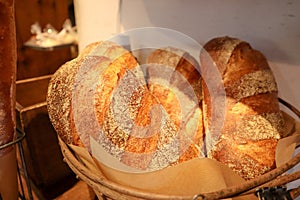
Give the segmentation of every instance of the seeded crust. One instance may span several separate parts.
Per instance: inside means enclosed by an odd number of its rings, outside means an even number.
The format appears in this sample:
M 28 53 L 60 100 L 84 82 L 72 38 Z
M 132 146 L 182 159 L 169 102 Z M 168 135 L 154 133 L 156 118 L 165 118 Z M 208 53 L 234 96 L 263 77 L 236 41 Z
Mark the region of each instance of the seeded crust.
M 202 97 L 202 93 L 200 67 L 197 61 L 188 53 L 173 47 L 166 47 L 168 48 L 158 49 L 154 50 L 149 56 L 147 60 L 147 64 L 157 64 L 156 68 L 157 67 L 168 67 L 173 68 L 173 73 L 170 77 L 169 83 L 173 85 L 182 91 L 184 91 L 186 85 L 182 83 L 182 80 L 178 77 L 178 73 L 183 76 L 193 89 L 196 96 L 200 104 Z M 148 70 L 149 78 L 153 78 L 156 74 Z
M 106 148 L 110 153 L 116 157 L 122 162 L 129 166 L 144 170 L 147 169 L 152 170 L 156 170 L 185 161 L 197 157 L 203 157 L 203 132 L 201 111 L 199 107 L 195 107 L 187 119 L 182 119 L 182 116 L 180 103 L 172 89 L 165 88 L 160 85 L 149 85 L 146 87 L 142 84 L 130 95 L 128 103 L 117 95 L 113 100 L 117 102 L 111 105 L 112 107 L 104 118 L 104 131 L 108 139 L 118 147 L 118 150 L 109 149 L 110 143 Z M 131 121 L 135 127 L 126 127 Z M 127 109 L 129 116 L 122 114 L 126 112 L 123 108 Z M 159 108 L 162 112 L 155 110 Z M 179 131 L 183 127 L 183 132 Z M 123 94 L 128 96 L 128 93 Z
M 202 113 L 197 101 L 193 103 L 196 105 L 187 116 L 182 117 L 182 107 L 189 107 L 185 105 L 181 105 L 176 94 L 190 102 L 196 100 L 187 96 L 174 84 L 167 88 L 163 85 L 147 84 L 143 74 L 135 58 L 126 50 L 109 42 L 102 42 L 90 45 L 75 59 L 63 65 L 53 76 L 50 82 L 47 97 L 49 116 L 57 132 L 65 143 L 86 147 L 91 153 L 90 137 L 94 138 L 108 153 L 120 161 L 134 168 L 156 170 L 194 158 L 203 156 L 203 138 Z M 178 65 L 176 69 L 190 80 L 194 82 L 195 72 L 190 63 L 180 57 L 176 57 Z M 201 88 L 199 72 L 197 76 L 198 89 Z M 186 72 L 181 64 L 187 67 L 193 71 Z M 166 64 L 171 65 L 169 59 Z M 162 52 L 161 58 L 165 57 Z
M 164 105 L 168 106 L 172 117 L 180 115 L 186 115 L 186 114 L 175 112 L 179 109 L 191 111 L 187 115 L 182 117 L 187 119 L 182 122 L 180 130 L 183 133 L 179 134 L 180 148 L 178 153 L 179 159 L 174 164 L 182 162 L 194 158 L 205 157 L 204 146 L 204 137 L 202 111 L 202 92 L 200 67 L 196 60 L 188 53 L 173 47 L 166 47 L 168 48 L 156 49 L 150 54 L 147 60 L 147 63 L 154 68 L 149 68 L 148 73 L 148 78 L 147 82 L 151 84 L 153 82 L 165 86 L 167 85 L 171 88 L 176 88 L 175 96 L 183 101 L 177 106 L 174 104 L 176 97 L 169 97 L 168 101 L 162 97 L 165 96 L 161 90 L 163 88 L 156 85 L 151 85 L 149 89 L 161 102 L 165 102 L 169 101 L 169 103 L 164 103 Z M 163 70 L 160 68 L 167 68 L 165 67 L 171 68 L 171 72 L 166 70 L 165 74 L 170 74 L 167 78 L 163 78 L 161 74 Z M 178 123 L 176 120 L 172 120 L 178 129 Z M 171 151 L 173 155 L 177 152 Z M 188 107 L 194 105 L 194 108 Z M 193 135 L 188 135 L 189 133 L 193 133 Z M 158 73 L 156 71 L 159 67 Z
M 275 166 L 275 148 L 278 140 L 283 134 L 284 121 L 281 113 L 279 107 L 276 81 L 265 57 L 259 51 L 255 50 L 247 43 L 238 39 L 227 37 L 215 38 L 205 44 L 200 56 L 203 58 L 201 62 L 201 70 L 210 77 L 214 78 L 212 74 L 209 74 L 209 67 L 216 66 L 220 73 L 222 78 L 222 83 L 226 92 L 226 107 L 217 109 L 225 109 L 225 120 L 221 135 L 212 135 L 207 142 L 212 144 L 212 149 L 208 149 L 207 154 L 209 158 L 213 158 L 225 164 L 235 171 L 245 179 L 252 179 L 274 168 Z M 203 114 L 205 129 L 205 134 L 210 135 L 209 129 L 212 123 L 211 118 L 211 112 L 210 95 L 205 82 L 203 80 Z M 211 61 L 204 56 L 208 53 L 211 57 L 213 64 L 208 62 Z
M 108 42 L 104 43 L 100 42 L 96 42 L 87 46 L 78 56 L 78 57 L 66 63 L 59 68 L 54 74 L 49 83 L 47 95 L 47 107 L 50 119 L 56 131 L 63 141 L 68 144 L 72 144 L 82 146 L 89 143 L 88 138 L 85 138 L 83 142 L 81 141 L 83 138 L 80 139 L 75 127 L 74 120 L 73 99 L 74 91 L 74 87 L 80 82 L 80 78 L 78 74 L 85 66 L 87 64 L 93 65 L 95 63 L 101 63 L 109 61 L 110 59 L 104 57 L 109 57 L 109 56 L 113 58 L 114 54 L 118 54 L 120 50 L 117 48 L 112 47 L 112 44 Z M 102 51 L 102 57 L 96 54 Z M 98 67 L 96 66 L 92 66 L 93 68 Z
M 205 81 L 201 79 L 197 63 L 186 53 L 172 48 L 160 49 L 153 52 L 148 59 L 148 64 L 166 65 L 173 68 L 173 73 L 165 80 L 160 80 L 155 71 L 148 71 L 148 79 L 144 81 L 144 76 L 141 72 L 135 59 L 130 53 L 108 43 L 102 46 L 97 43 L 91 45 L 77 58 L 63 65 L 54 75 L 50 82 L 47 98 L 50 119 L 61 138 L 67 143 L 81 146 L 85 145 L 89 150 L 89 138 L 80 138 L 75 127 L 74 115 L 78 114 L 80 118 L 89 118 L 95 115 L 102 131 L 91 133 L 95 140 L 101 143 L 104 149 L 125 164 L 141 169 L 159 169 L 198 157 L 204 157 L 204 134 L 209 134 L 211 110 L 210 97 Z M 238 39 L 225 37 L 215 39 L 207 43 L 204 47 L 211 56 L 221 74 L 226 93 L 226 108 L 226 117 L 221 137 L 213 136 L 211 141 L 205 140 L 214 146 L 207 153 L 209 157 L 224 163 L 246 179 L 251 179 L 275 167 L 274 159 L 276 143 L 281 136 L 284 125 L 277 99 L 277 88 L 275 80 L 266 60 L 260 52 L 253 50 L 249 44 Z M 95 68 L 102 68 L 98 73 L 99 78 L 94 94 L 88 91 L 91 84 L 89 80 L 81 79 L 77 75 L 82 68 L 82 64 L 95 61 L 99 63 Z M 94 105 L 86 107 L 73 108 L 73 97 L 83 100 L 85 96 L 93 95 Z M 187 80 L 188 84 L 182 84 L 182 80 L 176 78 L 177 71 Z M 209 74 L 209 69 L 205 68 L 207 63 L 203 62 L 201 67 L 204 74 Z M 79 87 L 86 92 L 73 94 L 74 87 Z M 164 108 L 165 113 L 157 115 L 158 104 Z M 187 91 L 188 86 L 192 86 L 196 99 Z M 92 124 L 82 122 L 79 126 L 88 129 Z M 191 111 L 180 118 L 183 112 L 179 108 Z M 121 92 L 119 96 L 113 91 L 118 87 Z M 138 126 L 132 131 L 132 123 Z M 214 74 L 210 74 L 210 78 L 215 79 Z M 197 104 L 193 109 L 188 106 Z M 129 68 L 134 71 L 127 74 Z M 160 121 L 159 126 L 153 121 Z M 148 117 L 154 113 L 152 120 Z M 139 136 L 149 136 L 143 139 Z M 168 81 L 168 88 L 164 87 Z M 177 100 L 184 99 L 184 103 Z M 141 129 L 147 126 L 151 128 Z M 201 91 L 201 80 L 203 87 Z
M 256 141 L 252 141 L 244 143 L 240 143 L 232 138 L 223 136 L 217 145 L 217 150 L 213 151 L 211 157 L 225 164 L 245 179 L 249 180 L 254 178 L 269 171 L 275 167 L 275 163 L 274 160 L 277 141 L 276 139 L 260 140 Z
M 73 125 L 72 108 L 72 94 L 73 86 L 75 81 L 76 75 L 81 65 L 84 61 L 86 56 L 96 47 L 101 43 L 99 42 L 90 45 L 85 48 L 78 57 L 66 63 L 59 68 L 53 75 L 49 83 L 47 95 L 47 107 L 50 119 L 56 131 L 63 141 L 68 144 L 74 144 L 82 147 L 82 143 L 77 135 Z
M 250 96 L 254 96 L 257 94 L 261 94 L 273 92 L 277 92 L 277 86 L 273 75 L 270 69 L 266 69 L 268 70 L 260 70 L 250 73 L 243 75 L 240 79 L 235 82 L 230 81 L 230 84 L 225 82 L 224 84 L 226 88 L 226 93 L 228 97 L 232 97 L 238 101 L 242 99 Z

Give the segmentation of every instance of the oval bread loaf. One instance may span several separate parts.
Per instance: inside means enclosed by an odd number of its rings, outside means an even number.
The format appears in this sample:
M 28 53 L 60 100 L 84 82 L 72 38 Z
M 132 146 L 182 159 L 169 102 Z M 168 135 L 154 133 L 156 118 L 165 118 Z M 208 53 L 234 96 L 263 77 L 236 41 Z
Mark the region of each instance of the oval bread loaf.
M 151 82 L 160 82 L 163 86 L 169 85 L 169 87 L 174 88 L 173 91 L 177 90 L 177 96 L 181 96 L 178 93 L 182 94 L 180 105 L 183 111 L 192 111 L 184 114 L 182 116 L 187 119 L 185 127 L 182 131 L 181 138 L 180 137 L 182 153 L 181 152 L 180 161 L 188 160 L 194 158 L 205 157 L 204 136 L 201 105 L 202 101 L 201 80 L 200 67 L 198 62 L 188 53 L 180 49 L 172 47 L 165 47 L 167 48 L 156 49 L 148 56 L 147 63 L 149 66 L 147 70 L 147 82 L 150 83 L 149 86 L 150 91 L 157 96 L 164 96 L 166 95 L 156 94 L 162 89 L 156 86 L 158 85 L 152 85 Z M 165 98 L 165 101 L 172 103 L 172 98 L 169 99 Z
M 78 146 L 83 146 L 83 145 L 79 137 L 76 133 L 72 119 L 72 107 L 71 109 L 72 101 L 72 93 L 75 81 L 76 74 L 84 61 L 87 55 L 101 43 L 93 43 L 86 47 L 78 56 L 78 57 L 66 63 L 59 68 L 52 77 L 49 84 L 47 95 L 47 108 L 51 122 L 53 125 L 56 131 L 63 141 L 68 144 L 74 144 Z
M 204 45 L 204 49 L 201 54 L 201 67 L 203 74 L 203 106 L 205 133 L 210 140 L 205 142 L 213 144 L 211 149 L 208 149 L 208 157 L 215 159 L 225 164 L 235 171 L 245 179 L 251 179 L 260 175 L 274 168 L 275 166 L 275 151 L 277 143 L 283 133 L 284 122 L 279 107 L 276 82 L 271 70 L 265 57 L 259 51 L 255 50 L 247 43 L 238 39 L 227 37 L 219 37 L 211 40 Z M 210 99 L 212 95 L 208 89 L 204 79 L 215 79 L 214 75 L 210 74 L 209 71 L 211 66 L 216 66 L 222 78 L 222 83 L 225 89 L 226 95 L 226 107 L 213 108 L 218 110 L 225 109 L 225 119 L 223 128 L 219 135 L 211 135 L 210 127 L 215 121 L 211 121 L 212 113 L 211 114 L 212 107 Z

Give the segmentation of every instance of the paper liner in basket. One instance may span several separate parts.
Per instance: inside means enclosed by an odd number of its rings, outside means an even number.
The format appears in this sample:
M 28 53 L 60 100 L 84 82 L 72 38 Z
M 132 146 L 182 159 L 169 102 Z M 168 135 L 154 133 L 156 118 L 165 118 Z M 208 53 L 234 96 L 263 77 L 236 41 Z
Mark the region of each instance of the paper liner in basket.
M 127 173 L 113 169 L 99 162 L 90 155 L 84 148 L 72 145 L 69 145 L 71 148 L 86 166 L 89 170 L 97 175 L 101 175 L 114 182 L 122 185 L 127 186 L 147 192 L 157 194 L 176 195 L 181 196 L 194 195 L 200 193 L 212 192 L 224 188 L 242 183 L 244 180 L 236 174 L 230 169 L 224 165 L 214 160 L 208 158 L 198 159 L 194 159 L 177 165 L 153 172 L 143 173 L 145 174 L 137 173 Z M 256 197 L 248 195 L 246 199 L 256 199 Z
M 93 157 L 89 153 L 85 148 L 72 145 L 69 146 L 80 160 L 90 171 L 96 175 L 102 176 L 118 184 L 130 187 L 155 194 L 160 194 L 184 196 L 212 192 L 229 187 L 242 184 L 245 180 L 238 175 L 229 168 L 221 163 L 208 158 L 195 159 L 181 163 L 177 165 L 153 172 L 141 173 L 132 173 L 119 171 L 109 167 L 104 164 L 99 162 Z M 277 166 L 279 166 L 291 158 L 295 149 L 296 144 L 300 142 L 300 134 L 299 130 L 295 131 L 295 120 L 289 116 L 285 115 L 287 121 L 286 132 L 295 132 L 293 135 L 279 140 L 276 151 L 276 160 Z M 253 195 L 236 197 L 233 199 L 258 199 Z

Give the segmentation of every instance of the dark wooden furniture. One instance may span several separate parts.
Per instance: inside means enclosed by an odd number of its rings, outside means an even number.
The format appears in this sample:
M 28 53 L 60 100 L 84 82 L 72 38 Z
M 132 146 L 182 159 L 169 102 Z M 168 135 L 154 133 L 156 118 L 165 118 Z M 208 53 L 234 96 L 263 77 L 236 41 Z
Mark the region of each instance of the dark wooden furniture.
M 17 41 L 17 72 L 16 95 L 16 108 L 17 126 L 25 132 L 26 136 L 23 141 L 24 153 L 28 174 L 33 185 L 34 192 L 40 195 L 38 199 L 53 199 L 71 187 L 77 180 L 75 176 L 63 159 L 58 142 L 57 135 L 49 119 L 46 104 L 46 95 L 48 84 L 52 74 L 64 63 L 72 59 L 77 55 L 75 46 L 68 46 L 52 50 L 46 49 L 36 49 L 24 46 L 24 44 L 31 36 L 31 25 L 37 22 L 43 27 L 49 23 L 59 31 L 66 19 L 72 17 L 70 11 L 70 7 L 72 7 L 72 1 L 66 0 L 15 0 L 16 25 Z

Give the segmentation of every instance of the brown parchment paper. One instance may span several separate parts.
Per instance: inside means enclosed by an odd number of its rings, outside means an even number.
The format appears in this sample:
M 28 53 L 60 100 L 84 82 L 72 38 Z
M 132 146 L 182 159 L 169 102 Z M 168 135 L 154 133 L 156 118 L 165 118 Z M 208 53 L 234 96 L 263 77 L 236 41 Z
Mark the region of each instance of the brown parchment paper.
M 96 175 L 103 176 L 116 183 L 156 194 L 177 195 L 182 195 L 184 196 L 212 192 L 243 183 L 245 180 L 238 175 L 229 168 L 221 163 L 208 158 L 194 159 L 177 165 L 153 172 L 145 173 L 129 173 L 116 170 L 109 167 L 99 162 L 90 155 L 86 149 L 72 145 L 68 145 L 75 153 L 82 163 L 84 163 L 88 169 Z M 285 113 L 286 125 L 286 135 L 291 135 L 279 141 L 276 151 L 276 159 L 277 167 L 291 158 L 297 143 L 300 143 L 300 131 L 295 129 L 298 125 L 295 126 L 295 120 Z M 248 195 L 234 198 L 232 199 L 251 199 L 258 199 L 253 195 Z

